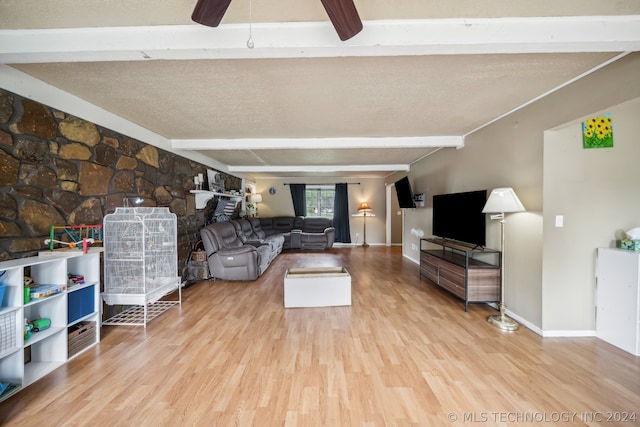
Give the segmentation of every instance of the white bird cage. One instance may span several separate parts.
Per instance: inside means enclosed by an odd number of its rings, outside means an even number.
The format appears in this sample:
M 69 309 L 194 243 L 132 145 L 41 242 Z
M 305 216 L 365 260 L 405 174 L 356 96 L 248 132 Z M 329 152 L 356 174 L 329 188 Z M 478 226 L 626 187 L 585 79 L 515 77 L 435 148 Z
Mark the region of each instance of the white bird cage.
M 172 306 L 181 303 L 181 280 L 178 274 L 177 239 L 177 224 L 176 215 L 170 212 L 168 208 L 150 207 L 118 207 L 113 214 L 105 215 L 103 223 L 104 270 L 104 284 L 103 301 L 108 305 L 117 305 L 132 306 L 104 321 L 103 325 L 143 325 Z M 167 301 L 159 299 L 177 290 L 178 300 Z

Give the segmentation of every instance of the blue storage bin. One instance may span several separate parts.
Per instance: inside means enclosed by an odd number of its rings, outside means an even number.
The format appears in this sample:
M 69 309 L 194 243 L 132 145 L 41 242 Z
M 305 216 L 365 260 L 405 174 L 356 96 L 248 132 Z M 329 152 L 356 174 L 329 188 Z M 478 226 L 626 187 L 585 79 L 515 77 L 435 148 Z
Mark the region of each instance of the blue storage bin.
M 68 323 L 71 323 L 94 312 L 95 311 L 94 300 L 94 284 L 81 289 L 69 292 L 68 295 Z
M 3 302 L 5 292 L 6 288 L 6 285 L 0 283 L 0 307 L 5 305 Z

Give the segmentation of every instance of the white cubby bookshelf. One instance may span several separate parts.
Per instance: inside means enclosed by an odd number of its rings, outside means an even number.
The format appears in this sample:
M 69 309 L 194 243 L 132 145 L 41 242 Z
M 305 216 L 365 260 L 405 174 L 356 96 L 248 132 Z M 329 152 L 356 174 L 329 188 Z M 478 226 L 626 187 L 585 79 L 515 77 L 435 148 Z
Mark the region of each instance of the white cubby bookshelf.
M 0 262 L 0 284 L 4 285 L 5 292 L 0 308 L 0 382 L 11 384 L 0 397 L 0 401 L 4 400 L 48 374 L 82 352 L 98 343 L 100 339 L 100 283 L 101 247 L 91 247 L 86 254 L 77 249 L 70 249 L 42 252 L 37 256 Z M 67 285 L 66 290 L 46 297 L 25 302 L 24 295 L 24 276 L 32 277 L 36 284 Z M 85 347 L 71 355 L 69 351 L 69 332 L 78 323 L 94 325 L 83 343 Z M 51 327 L 33 334 L 28 340 L 24 339 L 25 318 L 32 320 L 40 317 L 51 319 Z M 68 283 L 68 273 L 84 276 L 84 283 L 72 285 Z M 82 290 L 82 310 L 77 309 L 78 292 Z

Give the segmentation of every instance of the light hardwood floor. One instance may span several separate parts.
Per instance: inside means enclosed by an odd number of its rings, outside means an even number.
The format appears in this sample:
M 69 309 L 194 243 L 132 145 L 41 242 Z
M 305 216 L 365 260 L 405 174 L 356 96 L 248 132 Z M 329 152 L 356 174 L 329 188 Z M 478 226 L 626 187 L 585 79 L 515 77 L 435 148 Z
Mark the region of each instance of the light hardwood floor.
M 595 338 L 542 338 L 528 329 L 503 334 L 484 320 L 496 311 L 483 304 L 474 304 L 466 314 L 463 302 L 418 277 L 418 266 L 402 257 L 399 248 L 355 247 L 308 253 L 293 252 L 280 255 L 261 278 L 254 282 L 201 282 L 184 290 L 182 306 L 173 308 L 143 327 L 103 326 L 100 344 L 0 405 L 0 424 L 11 426 L 390 426 L 537 425 L 568 420 L 564 425 L 640 425 L 640 359 Z M 352 276 L 352 307 L 283 309 L 283 274 L 289 266 L 347 266 Z M 635 419 L 619 420 L 626 413 L 636 413 Z M 604 422 L 609 413 L 620 422 Z

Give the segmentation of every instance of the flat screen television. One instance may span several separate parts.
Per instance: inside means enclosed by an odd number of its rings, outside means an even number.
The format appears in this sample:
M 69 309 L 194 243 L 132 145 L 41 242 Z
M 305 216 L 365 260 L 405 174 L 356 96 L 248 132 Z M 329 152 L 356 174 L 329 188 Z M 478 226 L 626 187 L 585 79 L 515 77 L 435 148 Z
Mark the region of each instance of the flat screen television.
M 474 191 L 436 195 L 433 196 L 433 214 L 432 231 L 434 235 L 441 238 L 450 239 L 475 245 L 484 247 L 486 244 L 486 226 L 485 215 L 482 211 L 487 199 L 487 190 Z
M 408 177 L 405 177 L 395 182 L 395 187 L 400 208 L 416 208 L 411 187 Z

